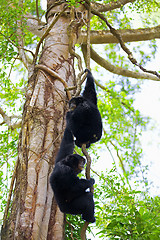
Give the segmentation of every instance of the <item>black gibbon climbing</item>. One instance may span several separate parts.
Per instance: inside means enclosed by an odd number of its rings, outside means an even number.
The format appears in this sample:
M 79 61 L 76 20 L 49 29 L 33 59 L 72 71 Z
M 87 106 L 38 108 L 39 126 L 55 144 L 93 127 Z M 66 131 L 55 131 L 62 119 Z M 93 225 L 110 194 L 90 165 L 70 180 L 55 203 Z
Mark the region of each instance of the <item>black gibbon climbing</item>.
M 50 179 L 50 183 L 54 193 L 55 198 L 60 209 L 63 213 L 76 214 L 82 214 L 82 218 L 88 222 L 95 222 L 94 213 L 94 206 L 93 193 L 89 192 L 86 192 L 86 189 L 91 188 L 95 181 L 91 178 L 90 180 L 84 179 L 79 179 L 76 175 L 83 170 L 85 162 L 84 158 L 77 154 L 73 154 L 74 144 L 73 136 L 70 130 L 66 127 L 59 151 L 56 158 L 55 167 L 51 175 Z
M 100 113 L 97 107 L 97 96 L 95 88 L 94 79 L 91 72 L 87 69 L 84 71 L 87 72 L 87 79 L 84 91 L 83 90 L 82 96 L 75 97 L 70 100 L 69 103 L 69 110 L 66 117 L 67 118 L 68 126 L 71 130 L 73 134 L 76 138 L 75 144 L 79 147 L 80 147 L 85 143 L 87 148 L 91 145 L 89 144 L 96 142 L 101 138 L 102 134 L 102 122 Z

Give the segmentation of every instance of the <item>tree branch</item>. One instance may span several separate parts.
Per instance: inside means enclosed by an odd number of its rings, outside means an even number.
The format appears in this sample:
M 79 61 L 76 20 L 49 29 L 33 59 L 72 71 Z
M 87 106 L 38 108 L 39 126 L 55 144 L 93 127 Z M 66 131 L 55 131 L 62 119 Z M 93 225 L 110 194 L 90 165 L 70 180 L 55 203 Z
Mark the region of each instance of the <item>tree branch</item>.
M 132 53 L 125 44 L 122 38 L 122 37 L 116 29 L 112 27 L 104 15 L 100 13 L 96 10 L 92 8 L 91 7 L 91 12 L 95 15 L 97 16 L 104 21 L 110 30 L 110 31 L 118 40 L 122 49 L 127 53 L 129 59 L 134 65 L 138 66 L 141 70 L 145 72 L 150 73 L 157 76 L 159 78 L 160 78 L 160 74 L 158 74 L 158 72 L 150 70 L 145 69 L 142 65 L 141 66 L 133 56 Z M 91 3 L 87 0 L 85 0 L 88 4 L 88 9 L 89 7 L 89 3 Z M 87 3 L 86 6 L 87 8 Z
M 24 17 L 26 21 L 27 26 L 29 31 L 35 35 L 41 38 L 46 30 L 47 26 L 46 23 L 41 21 L 39 23 L 39 20 L 31 15 L 32 14 L 27 13 Z
M 122 29 L 116 31 L 122 36 L 124 42 L 129 42 L 146 41 L 160 38 L 160 25 L 158 25 L 158 26 L 150 28 L 131 29 Z M 91 31 L 90 36 L 91 45 L 92 44 L 100 44 L 115 43 L 119 43 L 118 39 L 108 30 L 105 30 L 101 31 Z M 87 33 L 86 31 L 82 31 L 78 39 L 78 42 L 76 43 L 82 44 L 86 44 L 87 42 Z
M 75 229 L 73 225 L 72 227 L 72 224 L 68 221 L 65 219 L 65 222 L 70 226 L 71 230 L 71 239 L 75 240 L 73 239 L 75 239 L 73 236 L 73 232 Z M 76 239 L 77 239 L 77 238 L 76 237 Z
M 22 123 L 22 121 L 18 121 L 18 122 L 11 125 L 10 128 L 13 130 L 21 127 Z
M 129 77 L 139 79 L 147 79 L 151 80 L 160 81 L 160 79 L 157 77 L 153 75 L 148 73 L 144 73 L 136 72 L 125 69 L 124 69 L 120 67 L 115 66 L 100 56 L 91 48 L 91 58 L 98 64 L 107 70 L 115 74 L 120 75 L 127 77 Z M 86 45 L 83 44 L 82 47 L 82 51 L 86 53 Z
M 20 118 L 20 116 L 10 116 L 10 117 L 5 113 L 1 107 L 0 108 L 0 114 L 3 118 L 3 121 L 0 125 L 7 124 L 8 127 L 13 130 L 20 127 L 21 125 L 21 119 L 19 122 L 12 124 L 11 125 L 11 120 L 14 118 Z
M 158 26 L 150 28 L 130 29 L 121 29 L 116 31 L 122 36 L 124 42 L 146 41 L 154 39 L 159 39 L 160 37 L 160 25 L 158 25 Z M 105 31 L 91 31 L 90 36 L 91 45 L 92 44 L 100 44 L 115 43 L 119 43 L 118 39 L 108 30 L 103 30 Z M 27 22 L 28 30 L 38 37 L 42 37 L 46 29 L 46 26 L 44 22 L 41 22 L 41 26 L 38 25 L 38 20 L 28 13 L 25 17 Z M 78 37 L 77 42 L 79 44 L 86 44 L 87 42 L 87 32 L 82 30 Z
M 92 7 L 97 9 L 97 11 L 102 12 L 110 11 L 115 9 L 123 7 L 124 5 L 128 3 L 132 3 L 136 1 L 134 0 L 117 0 L 119 1 L 114 1 L 110 3 L 103 5 L 105 4 L 93 3 L 91 5 Z
M 2 108 L 0 106 L 0 113 L 3 118 L 5 124 L 6 122 L 7 125 L 11 125 L 11 120 L 9 116 L 8 118 L 8 115 L 4 112 Z
M 117 97 L 114 96 L 115 99 L 119 100 L 121 104 L 132 112 L 134 112 L 134 108 L 131 107 L 127 105 L 127 103 L 122 100 L 121 100 L 120 96 L 117 95 Z M 95 79 L 94 80 L 96 85 L 99 87 L 103 90 L 109 93 L 110 95 L 111 93 L 111 91 L 105 86 L 104 86 L 101 84 Z M 85 55 L 86 53 L 87 52 L 82 50 L 84 56 L 84 60 L 86 58 Z

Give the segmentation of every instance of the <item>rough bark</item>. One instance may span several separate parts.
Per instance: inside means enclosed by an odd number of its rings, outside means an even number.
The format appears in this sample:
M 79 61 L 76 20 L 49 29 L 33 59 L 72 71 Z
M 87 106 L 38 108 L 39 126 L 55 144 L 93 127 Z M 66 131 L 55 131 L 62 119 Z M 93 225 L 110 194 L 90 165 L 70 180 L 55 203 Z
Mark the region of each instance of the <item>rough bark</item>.
M 65 113 L 67 109 L 66 104 L 68 100 L 63 84 L 45 71 L 36 68 L 29 80 L 26 95 L 26 101 L 24 107 L 22 123 L 22 129 L 20 134 L 18 150 L 18 164 L 16 178 L 15 189 L 12 204 L 11 213 L 5 227 L 2 232 L 2 239 L 21 239 L 19 240 L 27 239 L 42 240 L 50 239 L 59 240 L 63 239 L 64 217 L 58 208 L 54 199 L 52 191 L 49 182 L 49 176 L 54 166 L 54 159 L 59 147 L 65 123 Z M 69 17 L 63 16 L 58 21 L 45 39 L 45 42 L 39 62 L 39 64 L 43 64 L 58 73 L 61 78 L 65 80 L 69 87 L 75 85 L 74 78 L 73 58 L 70 54 L 68 45 L 69 41 L 67 33 L 67 28 L 70 21 Z M 52 14 L 47 21 L 49 25 L 53 18 Z M 58 6 L 59 11 L 61 11 L 63 6 Z M 51 5 L 54 1 L 50 1 Z

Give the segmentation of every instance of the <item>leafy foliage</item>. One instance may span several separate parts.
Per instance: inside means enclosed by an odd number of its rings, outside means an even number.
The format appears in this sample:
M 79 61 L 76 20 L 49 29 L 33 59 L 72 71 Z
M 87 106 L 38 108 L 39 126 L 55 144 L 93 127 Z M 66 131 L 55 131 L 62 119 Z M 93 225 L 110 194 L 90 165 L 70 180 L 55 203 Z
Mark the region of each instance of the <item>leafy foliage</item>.
M 140 146 L 139 137 L 143 128 L 147 123 L 146 119 L 142 118 L 139 111 L 134 109 L 133 104 L 133 97 L 129 98 L 129 96 L 132 91 L 131 85 L 128 86 L 128 90 L 125 85 L 126 91 L 123 86 L 120 92 L 113 90 L 116 86 L 115 82 L 109 82 L 105 95 L 99 97 L 99 110 L 100 108 L 102 118 L 103 118 L 105 134 L 101 141 L 103 143 L 107 146 L 109 145 L 114 147 L 117 152 L 121 162 L 125 165 L 127 165 L 128 172 L 127 175 L 132 176 L 130 175 L 135 174 L 136 166 L 140 164 L 139 159 L 141 158 L 142 150 Z
M 7 128 L 3 130 L 1 127 L 0 140 L 0 206 L 1 206 L 0 211 L 1 213 L 4 211 L 6 204 L 9 186 L 10 186 L 10 180 L 12 175 L 12 171 L 14 167 L 15 161 L 17 157 L 17 152 L 18 138 L 19 134 L 17 130 L 13 131 L 13 132 Z M 0 220 L 0 224 L 1 222 L 3 220 Z
M 124 179 L 115 172 L 115 167 L 110 171 L 102 174 L 99 179 L 99 182 L 95 189 L 96 205 L 96 216 L 98 220 L 96 226 L 102 230 L 97 233 L 103 239 L 120 239 L 159 239 L 160 235 L 160 218 L 159 214 L 160 208 L 160 198 L 158 197 L 152 198 L 146 195 L 142 196 L 142 192 L 129 189 L 126 185 Z
M 74 215 L 76 216 L 70 215 L 67 214 L 66 216 L 65 229 L 65 238 L 66 240 L 73 239 L 81 240 L 80 233 L 80 231 L 84 223 L 84 222 L 81 218 L 80 216 Z

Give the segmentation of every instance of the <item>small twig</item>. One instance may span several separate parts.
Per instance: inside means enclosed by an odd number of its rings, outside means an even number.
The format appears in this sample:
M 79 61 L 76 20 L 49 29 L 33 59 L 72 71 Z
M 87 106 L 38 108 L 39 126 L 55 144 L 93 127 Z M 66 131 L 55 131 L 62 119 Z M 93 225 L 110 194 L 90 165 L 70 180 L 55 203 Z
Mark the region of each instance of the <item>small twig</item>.
M 73 90 L 77 88 L 76 86 L 72 86 L 64 89 L 66 90 L 64 91 L 69 91 Z
M 90 179 L 90 170 L 91 162 L 91 158 L 86 149 L 86 144 L 82 144 L 82 151 L 84 155 L 85 155 L 87 159 L 86 174 L 86 178 L 89 179 Z
M 82 61 L 80 55 L 75 52 L 72 47 L 73 47 L 73 41 L 71 35 L 72 37 L 72 31 L 73 33 L 72 28 L 72 23 L 71 23 L 68 28 L 69 43 L 69 51 L 71 55 L 77 58 L 78 64 L 78 68 L 80 72 L 83 72 L 82 63 Z
M 70 222 L 66 220 L 65 220 L 68 225 L 70 226 L 71 230 L 71 239 L 75 240 L 76 239 L 78 238 L 74 238 L 73 235 L 74 228 Z
M 64 79 L 61 78 L 59 74 L 55 72 L 51 69 L 48 67 L 44 65 L 39 64 L 35 66 L 35 68 L 40 69 L 47 72 L 48 73 L 52 76 L 56 78 L 58 80 L 63 84 L 65 89 L 67 93 L 68 99 L 71 99 L 71 95 L 69 91 L 67 90 L 68 88 L 68 86 Z
M 86 65 L 89 70 L 90 68 L 90 25 L 91 11 L 91 5 L 89 1 L 88 5 L 89 3 L 88 8 L 88 13 L 87 28 L 87 64 Z
M 33 57 L 35 57 L 34 53 L 30 50 L 22 47 L 20 46 L 18 46 L 4 34 L 1 32 L 0 33 L 1 35 L 8 40 L 11 44 L 17 48 L 21 49 L 28 52 L 32 54 Z
M 38 20 L 38 25 L 40 22 L 40 20 L 38 7 L 38 0 L 36 0 L 36 12 Z
M 11 181 L 10 188 L 9 192 L 6 206 L 3 219 L 3 224 L 2 228 L 4 229 L 6 224 L 8 212 L 10 204 L 12 193 L 15 180 L 17 171 L 17 167 L 19 162 L 19 160 L 18 158 L 15 164 L 13 173 Z
M 14 59 L 12 64 L 11 65 L 11 69 L 10 67 L 9 73 L 7 78 L 10 79 L 11 74 L 15 63 L 16 59 Z M 14 84 L 11 82 L 11 79 L 10 81 L 14 87 L 15 88 Z M 18 58 L 18 53 L 17 56 Z
M 0 123 L 0 127 L 1 126 L 7 122 L 3 121 Z
M 82 84 L 85 80 L 87 75 L 87 71 L 85 74 L 83 73 L 85 72 L 81 72 L 78 74 L 77 81 L 77 85 L 76 94 L 75 92 L 74 97 L 79 96 L 81 91 L 81 86 Z M 84 76 L 83 75 L 82 79 L 81 81 L 81 76 L 84 74 Z
M 82 227 L 81 231 L 80 235 L 81 233 L 81 240 L 86 240 L 86 231 L 89 224 L 89 222 L 85 222 Z
M 35 53 L 35 57 L 33 63 L 35 64 L 36 63 L 39 50 L 40 46 L 41 45 L 43 41 L 49 33 L 52 28 L 54 25 L 62 15 L 68 7 L 68 6 L 69 5 L 65 6 L 63 10 L 59 13 L 57 15 L 53 20 L 49 27 L 48 27 L 46 31 L 41 38 L 38 44 L 37 45 Z
M 75 12 L 73 7 L 72 7 L 70 12 L 71 16 L 71 20 L 69 25 L 67 29 L 67 32 L 69 40 L 69 51 L 71 55 L 77 58 L 78 64 L 79 73 L 76 79 L 76 87 L 74 88 L 77 88 L 75 93 L 74 96 L 75 97 L 79 95 L 81 91 L 81 77 L 83 74 L 84 73 L 82 65 L 82 60 L 79 54 L 76 53 L 73 48 L 74 44 L 74 40 L 77 28 L 82 25 L 82 21 L 81 20 L 79 21 L 75 20 Z
M 87 71 L 82 78 L 82 79 L 81 81 L 81 77 L 84 72 L 83 73 L 79 73 L 77 78 L 80 78 L 80 80 L 77 84 L 77 86 L 73 86 L 69 87 L 66 89 L 64 89 L 70 91 L 76 89 L 77 87 L 76 94 L 75 92 L 74 97 L 78 96 L 79 95 L 81 90 L 81 86 L 85 80 L 87 75 Z
M 116 150 L 117 156 L 121 165 L 121 166 L 124 176 L 127 176 L 127 174 L 122 160 L 119 154 L 119 152 L 117 148 L 114 143 L 110 140 L 109 141 L 110 143 L 114 148 Z M 106 133 L 104 129 L 105 135 Z
M 117 148 L 114 143 L 110 140 L 109 143 L 110 141 L 110 143 L 114 148 L 116 150 L 117 156 L 119 160 L 123 173 L 123 174 L 125 177 L 128 185 L 131 190 L 131 185 L 130 185 L 126 170 L 125 169 L 123 162 L 123 161 L 120 156 L 119 153 L 118 149 Z M 106 135 L 105 129 L 104 132 Z
M 86 144 L 82 144 L 82 151 L 85 156 L 87 160 L 86 173 L 85 171 L 86 179 L 90 179 L 90 172 L 91 162 L 91 158 L 86 149 Z M 90 223 L 86 221 L 82 227 L 81 232 L 81 240 L 86 240 L 86 231 L 89 224 Z M 94 189 L 93 185 L 90 189 L 90 190 L 93 194 Z
M 101 174 L 99 174 L 94 170 L 91 168 L 91 171 L 95 174 L 100 178 L 103 178 L 99 175 Z

